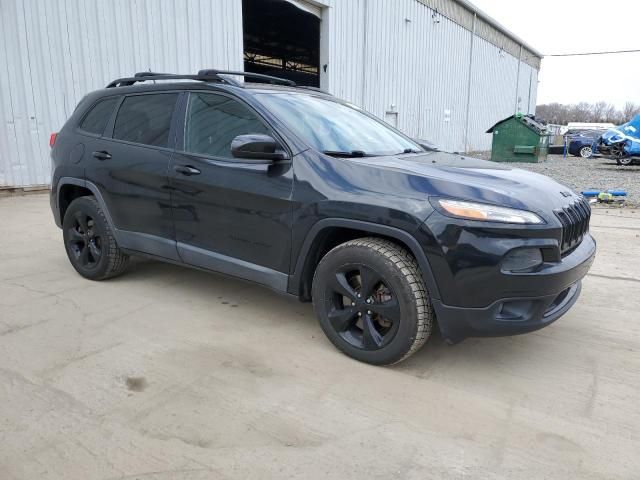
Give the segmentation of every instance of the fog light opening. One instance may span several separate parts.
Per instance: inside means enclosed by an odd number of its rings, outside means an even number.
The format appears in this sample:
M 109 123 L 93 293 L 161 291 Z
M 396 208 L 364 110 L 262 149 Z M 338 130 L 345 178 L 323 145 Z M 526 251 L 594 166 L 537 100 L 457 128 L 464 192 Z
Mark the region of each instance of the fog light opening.
M 502 262 L 501 269 L 503 272 L 510 273 L 526 273 L 534 271 L 543 263 L 543 258 L 542 251 L 538 248 L 519 248 L 511 251 L 505 256 Z

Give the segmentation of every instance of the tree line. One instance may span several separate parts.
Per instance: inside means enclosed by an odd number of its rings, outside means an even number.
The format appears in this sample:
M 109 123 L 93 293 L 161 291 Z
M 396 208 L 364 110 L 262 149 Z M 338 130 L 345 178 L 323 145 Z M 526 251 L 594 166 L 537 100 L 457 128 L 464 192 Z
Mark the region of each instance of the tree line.
M 582 102 L 575 104 L 566 104 L 554 103 L 539 105 L 536 108 L 536 118 L 554 124 L 566 125 L 570 122 L 601 123 L 612 123 L 618 125 L 627 122 L 640 113 L 640 105 L 632 102 L 627 102 L 622 109 L 618 109 L 612 104 L 603 101 L 595 103 Z

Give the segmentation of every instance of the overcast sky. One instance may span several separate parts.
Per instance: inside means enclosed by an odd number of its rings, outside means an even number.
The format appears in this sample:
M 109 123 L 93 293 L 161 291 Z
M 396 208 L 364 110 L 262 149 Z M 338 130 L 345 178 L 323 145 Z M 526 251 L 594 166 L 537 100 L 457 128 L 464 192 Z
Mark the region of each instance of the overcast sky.
M 617 50 L 640 49 L 640 0 L 471 0 L 473 4 L 499 22 L 542 54 L 549 54 Z M 554 102 L 567 103 L 607 101 L 621 108 L 627 100 L 640 104 L 640 53 L 578 57 L 545 57 L 542 62 L 538 88 L 538 104 Z

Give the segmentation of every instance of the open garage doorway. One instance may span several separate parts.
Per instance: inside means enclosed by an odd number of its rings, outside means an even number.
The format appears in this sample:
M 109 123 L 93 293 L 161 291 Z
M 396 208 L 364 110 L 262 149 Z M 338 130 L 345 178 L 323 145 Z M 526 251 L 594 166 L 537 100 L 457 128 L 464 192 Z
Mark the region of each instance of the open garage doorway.
M 320 8 L 301 0 L 243 0 L 244 71 L 272 75 L 292 80 L 301 85 L 320 87 Z

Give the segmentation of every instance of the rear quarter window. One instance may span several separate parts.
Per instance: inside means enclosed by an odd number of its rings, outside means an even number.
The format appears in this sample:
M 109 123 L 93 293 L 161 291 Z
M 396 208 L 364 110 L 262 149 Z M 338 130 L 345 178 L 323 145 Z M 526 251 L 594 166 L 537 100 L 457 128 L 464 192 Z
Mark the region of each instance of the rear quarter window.
M 84 131 L 93 134 L 102 135 L 110 118 L 118 98 L 116 97 L 109 97 L 111 98 L 104 99 L 98 102 L 90 109 L 81 122 L 79 128 Z

